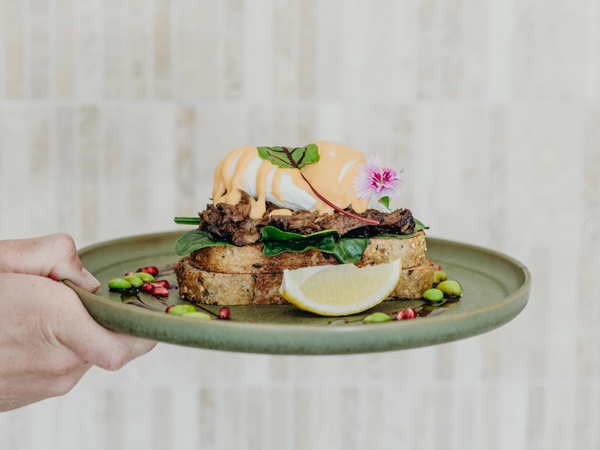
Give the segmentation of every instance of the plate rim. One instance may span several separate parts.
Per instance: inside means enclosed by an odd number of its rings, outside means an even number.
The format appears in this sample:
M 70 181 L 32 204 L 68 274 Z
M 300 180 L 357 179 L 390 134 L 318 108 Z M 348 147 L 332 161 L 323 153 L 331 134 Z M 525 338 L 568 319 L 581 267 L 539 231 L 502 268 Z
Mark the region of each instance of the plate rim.
M 518 288 L 500 300 L 485 307 L 463 312 L 459 315 L 427 317 L 427 322 L 433 325 L 440 320 L 450 325 L 497 310 L 504 310 L 512 304 L 511 312 L 497 325 L 484 331 L 462 334 L 454 339 L 441 341 L 448 342 L 481 334 L 497 328 L 509 322 L 521 313 L 528 303 L 532 282 L 531 274 L 528 268 L 515 258 L 495 250 L 468 243 L 427 236 L 427 240 L 440 245 L 460 246 L 470 251 L 483 252 L 494 257 L 502 259 L 518 269 L 523 276 L 523 281 Z M 203 322 L 202 326 L 208 331 L 228 329 L 238 332 L 246 332 L 268 334 L 277 334 L 283 332 L 295 334 L 309 332 L 320 337 L 338 336 L 350 333 L 359 335 L 388 334 L 390 329 L 400 325 L 394 321 L 371 326 L 349 324 L 342 326 L 333 326 L 298 324 L 253 323 L 215 320 Z M 144 317 L 151 321 L 176 321 L 171 323 L 198 325 L 197 319 L 176 316 L 159 315 L 155 312 L 127 306 L 81 289 L 68 280 L 62 281 L 77 293 L 85 307 L 89 312 L 88 302 L 94 307 L 116 309 L 125 321 Z M 178 230 L 136 235 L 100 242 L 81 248 L 78 252 L 80 259 L 99 248 L 125 241 L 175 237 L 182 232 Z M 355 352 L 295 353 L 265 351 L 263 350 L 252 353 L 303 354 L 334 354 L 361 353 Z M 421 327 L 420 321 L 404 321 L 401 326 L 406 330 L 416 327 Z M 434 343 L 388 349 L 393 350 L 431 345 L 436 345 Z M 194 345 L 196 347 L 228 350 L 224 348 L 211 346 L 207 347 Z M 149 338 L 147 334 L 143 335 L 135 334 L 141 337 Z M 512 305 L 520 300 L 522 304 Z M 164 341 L 176 344 L 180 342 Z M 93 318 L 99 322 L 90 311 Z M 230 351 L 244 351 L 234 349 Z

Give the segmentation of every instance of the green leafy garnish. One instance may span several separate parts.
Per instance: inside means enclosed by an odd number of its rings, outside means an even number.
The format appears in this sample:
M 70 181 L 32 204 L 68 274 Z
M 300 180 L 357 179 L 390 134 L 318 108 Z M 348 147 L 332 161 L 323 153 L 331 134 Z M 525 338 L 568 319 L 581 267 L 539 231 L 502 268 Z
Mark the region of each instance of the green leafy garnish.
M 302 252 L 311 249 L 315 249 L 329 253 L 334 253 L 336 230 L 326 230 L 306 235 L 302 235 L 283 231 L 274 227 L 268 226 L 263 229 L 260 241 L 263 245 L 263 254 L 267 256 L 274 256 L 287 251 L 294 252 Z
M 346 238 L 336 239 L 337 231 L 332 229 L 305 235 L 283 231 L 275 227 L 268 226 L 263 228 L 262 235 L 260 241 L 263 245 L 263 254 L 267 256 L 275 256 L 284 252 L 302 252 L 310 249 L 314 249 L 333 255 L 340 264 L 355 264 L 360 261 L 369 243 L 369 238 Z M 233 244 L 223 241 L 217 241 L 210 238 L 206 230 L 195 229 L 185 233 L 177 240 L 175 248 L 178 255 L 182 256 L 202 248 L 214 246 L 233 246 Z M 415 233 L 407 235 L 399 235 L 388 233 L 381 233 L 371 237 L 382 239 L 405 239 L 413 237 L 420 231 L 424 229 L 430 229 L 415 219 Z
M 345 264 L 349 263 L 354 264 L 360 261 L 369 242 L 369 238 L 341 238 L 338 243 L 335 237 L 337 230 L 326 230 L 306 235 L 302 235 L 294 233 L 282 231 L 274 227 L 267 226 L 263 230 L 263 235 L 260 241 L 263 245 L 263 254 L 267 256 L 274 256 L 287 251 L 292 252 L 302 252 L 311 249 L 316 249 L 322 252 L 332 254 L 338 262 Z
M 361 260 L 365 250 L 369 243 L 369 238 L 341 238 L 339 243 L 336 242 L 333 254 L 338 262 L 346 264 L 356 264 Z
M 387 208 L 389 208 L 390 198 L 387 196 L 383 197 L 378 201 L 381 203 Z
M 257 147 L 259 155 L 262 159 L 267 160 L 276 165 L 283 168 L 291 168 L 300 169 L 308 164 L 318 162 L 320 158 L 317 145 L 315 144 L 310 144 L 304 147 L 295 148 L 279 147 Z
M 180 256 L 182 256 L 202 248 L 214 246 L 234 246 L 231 243 L 223 241 L 217 241 L 210 238 L 207 231 L 198 229 L 194 229 L 183 234 L 176 242 L 175 247 L 176 253 Z
M 414 219 L 416 225 L 415 228 L 415 232 L 417 232 L 425 229 L 429 229 L 431 227 L 427 226 L 426 226 L 421 222 L 415 218 Z

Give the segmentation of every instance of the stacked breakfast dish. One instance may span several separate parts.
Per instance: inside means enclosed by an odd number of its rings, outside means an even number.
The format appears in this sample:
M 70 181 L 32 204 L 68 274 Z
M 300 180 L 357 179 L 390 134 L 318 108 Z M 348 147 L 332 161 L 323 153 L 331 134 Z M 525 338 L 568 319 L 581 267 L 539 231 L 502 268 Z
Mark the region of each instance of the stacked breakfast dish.
M 399 281 L 388 298 L 416 299 L 433 286 L 434 269 L 432 261 L 426 257 L 425 227 L 406 209 L 389 210 L 389 198 L 397 196 L 403 184 L 402 173 L 382 166 L 379 158 L 368 158 L 362 153 L 345 145 L 326 141 L 317 141 L 305 147 L 296 148 L 276 147 L 243 147 L 233 150 L 221 160 L 215 171 L 212 203 L 198 215 L 198 228 L 183 235 L 177 243 L 177 252 L 183 256 L 176 268 L 181 297 L 192 302 L 223 305 L 272 304 L 286 303 L 280 292 L 284 271 L 316 266 L 354 264 L 358 267 L 374 266 L 400 260 L 402 271 Z

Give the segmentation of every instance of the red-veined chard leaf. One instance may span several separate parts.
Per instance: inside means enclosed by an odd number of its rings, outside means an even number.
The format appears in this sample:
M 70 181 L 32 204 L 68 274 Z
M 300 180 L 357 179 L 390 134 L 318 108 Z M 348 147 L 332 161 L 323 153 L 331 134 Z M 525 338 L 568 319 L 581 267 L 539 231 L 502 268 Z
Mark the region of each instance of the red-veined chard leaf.
M 283 147 L 257 147 L 260 158 L 267 160 L 276 165 L 283 168 L 291 168 L 300 169 L 309 164 L 318 162 L 320 158 L 317 144 L 310 144 L 304 147 L 293 148 Z

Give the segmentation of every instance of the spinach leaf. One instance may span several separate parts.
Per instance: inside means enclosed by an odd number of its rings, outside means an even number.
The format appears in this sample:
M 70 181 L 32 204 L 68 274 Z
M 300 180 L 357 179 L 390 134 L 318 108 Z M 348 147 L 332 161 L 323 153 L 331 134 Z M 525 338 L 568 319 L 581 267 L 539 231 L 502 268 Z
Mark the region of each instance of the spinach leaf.
M 268 227 L 263 228 L 263 234 L 261 241 L 263 244 L 263 254 L 267 256 L 274 256 L 286 251 L 295 252 L 300 252 L 312 249 L 316 249 L 333 255 L 337 261 L 343 264 L 348 263 L 354 264 L 361 260 L 364 252 L 369 243 L 369 238 L 342 238 L 338 243 L 335 237 L 337 230 L 327 230 L 307 235 L 303 235 L 282 231 L 274 227 Z
M 317 237 L 330 235 L 338 233 L 335 229 L 326 230 L 306 235 L 301 235 L 296 233 L 283 231 L 275 227 L 271 226 L 267 226 L 263 228 L 261 242 L 268 240 L 288 240 L 301 238 L 301 239 Z
M 264 227 L 260 241 L 264 245 L 263 254 L 267 256 L 274 256 L 286 251 L 295 252 L 302 252 L 309 249 L 316 249 L 325 252 L 332 253 L 335 245 L 335 230 L 327 230 L 307 235 L 302 235 L 283 231 L 271 226 Z
M 176 242 L 175 247 L 176 253 L 180 256 L 182 256 L 202 248 L 214 246 L 234 246 L 231 243 L 222 241 L 216 241 L 210 238 L 207 231 L 198 229 L 194 229 L 183 234 Z
M 271 226 L 263 227 L 262 236 L 260 241 L 263 245 L 263 254 L 267 256 L 275 256 L 286 251 L 293 252 L 301 252 L 311 249 L 316 249 L 333 255 L 340 264 L 355 264 L 361 260 L 365 250 L 369 243 L 369 238 L 343 238 L 336 240 L 337 231 L 333 229 L 305 235 L 287 232 Z M 230 242 L 216 241 L 210 238 L 207 231 L 196 229 L 184 233 L 176 242 L 176 253 L 181 256 L 205 247 L 216 246 L 234 246 Z M 381 233 L 371 237 L 382 239 L 406 239 L 416 236 L 418 231 L 429 228 L 416 219 L 415 233 L 407 235 L 399 235 L 388 233 Z
M 416 225 L 415 228 L 415 232 L 417 232 L 425 229 L 429 229 L 431 227 L 427 226 L 426 226 L 421 222 L 415 218 L 414 220 Z
M 424 225 L 423 223 L 416 219 L 414 219 L 415 223 L 415 232 L 411 234 L 404 235 L 400 235 L 391 233 L 380 233 L 376 235 L 372 236 L 372 238 L 381 239 L 406 239 L 411 238 L 416 236 L 418 232 L 425 229 L 429 229 L 429 227 Z
M 362 259 L 364 252 L 370 241 L 369 238 L 341 238 L 338 244 L 336 241 L 334 249 L 333 255 L 339 263 L 346 264 L 356 264 Z

